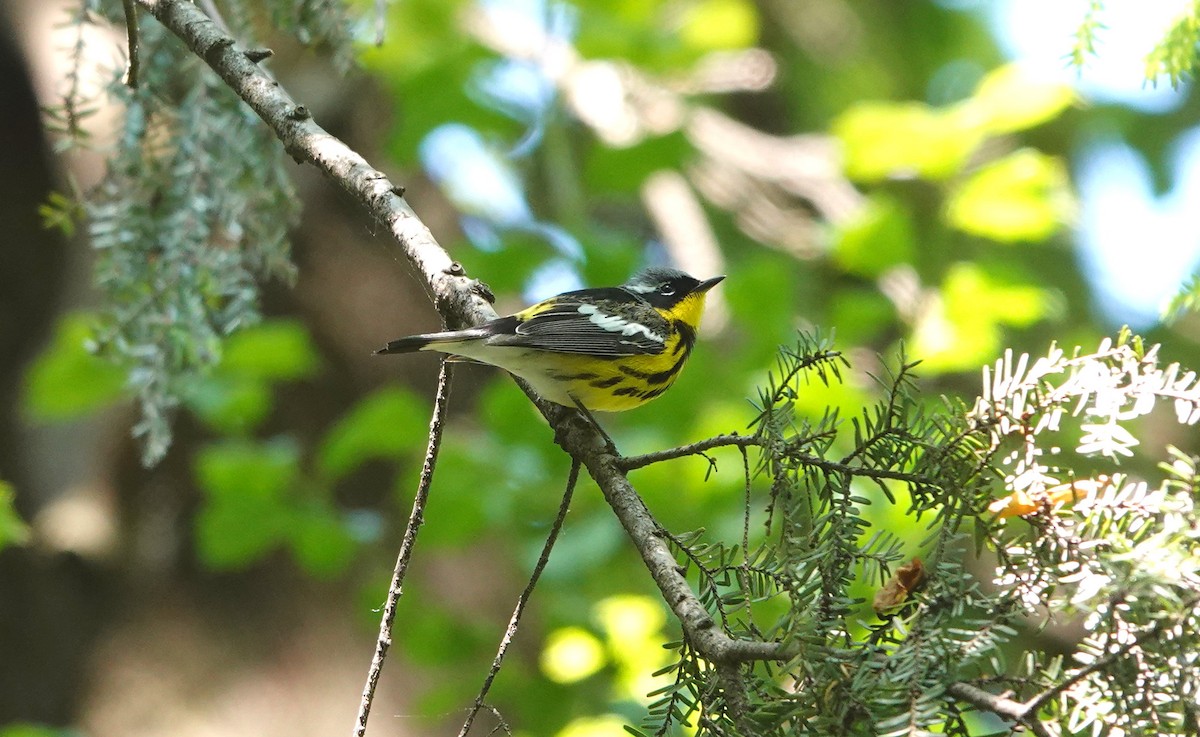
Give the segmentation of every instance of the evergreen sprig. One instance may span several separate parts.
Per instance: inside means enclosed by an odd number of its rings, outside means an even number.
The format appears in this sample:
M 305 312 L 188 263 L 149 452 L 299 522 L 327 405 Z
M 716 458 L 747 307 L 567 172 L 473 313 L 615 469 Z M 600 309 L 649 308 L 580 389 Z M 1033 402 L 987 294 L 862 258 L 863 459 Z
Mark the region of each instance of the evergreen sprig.
M 122 84 L 123 68 L 89 62 L 82 39 L 87 25 L 117 24 L 123 11 L 116 0 L 83 0 L 71 20 L 80 30 L 62 103 L 47 112 L 52 129 L 61 136 L 59 148 L 90 145 L 107 153 L 107 175 L 94 190 L 82 194 L 77 208 L 61 194 L 43 210 L 47 217 L 68 228 L 70 212 L 83 212 L 91 245 L 97 252 L 95 280 L 103 295 L 104 310 L 94 343 L 96 350 L 129 368 L 129 384 L 141 407 L 141 418 L 133 432 L 143 440 L 143 461 L 150 465 L 164 456 L 171 439 L 170 416 L 188 385 L 212 369 L 220 359 L 223 338 L 260 318 L 258 278 L 294 276 L 287 232 L 298 216 L 297 197 L 288 175 L 286 153 L 237 96 L 157 22 L 140 25 L 140 78 L 135 88 Z M 348 60 L 350 51 L 349 20 L 341 1 L 313 0 L 292 11 L 293 3 L 271 3 L 269 17 L 308 42 L 324 42 Z M 104 96 L 120 110 L 119 126 L 111 141 L 98 140 L 86 124 Z M 249 43 L 256 28 L 251 11 L 239 0 L 228 0 L 223 11 Z
M 680 561 L 696 577 L 699 598 L 729 635 L 782 642 L 796 655 L 788 664 L 758 663 L 741 667 L 742 696 L 733 700 L 728 675 L 681 642 L 672 684 L 659 692 L 639 733 L 662 735 L 687 722 L 703 735 L 973 735 L 971 711 L 992 711 L 997 729 L 1001 718 L 1022 722 L 1040 736 L 1054 723 L 1062 730 L 1111 729 L 1168 735 L 1196 733 L 1195 695 L 1200 684 L 1200 517 L 1194 508 L 1200 483 L 1196 458 L 1170 449 L 1161 480 L 1139 479 L 1113 465 L 1139 447 L 1136 422 L 1166 400 L 1181 423 L 1200 420 L 1200 380 L 1176 364 L 1159 365 L 1157 349 L 1124 332 L 1092 352 L 1051 350 L 1039 359 L 1009 353 L 984 372 L 983 393 L 972 406 L 949 404 L 934 413 L 921 400 L 912 365 L 901 356 L 897 370 L 880 378 L 881 399 L 848 421 L 829 411 L 815 421 L 797 418 L 794 403 L 808 381 L 837 381 L 847 363 L 825 338 L 806 336 L 780 354 L 779 364 L 759 394 L 754 439 L 726 435 L 730 444 L 762 448 L 758 472 L 770 486 L 768 529 L 754 545 L 713 542 L 703 530 L 671 538 Z M 893 530 L 875 528 L 865 512 L 878 504 L 895 505 L 926 524 L 929 532 L 907 569 L 921 571 L 920 580 L 881 608 L 879 592 L 891 585 L 912 553 Z M 1028 629 L 1066 619 L 1083 622 L 1086 633 L 1070 658 L 1030 645 Z M 976 575 L 990 555 L 996 574 L 988 581 Z M 782 600 L 786 606 L 773 622 L 763 617 Z M 865 600 L 874 588 L 877 615 Z

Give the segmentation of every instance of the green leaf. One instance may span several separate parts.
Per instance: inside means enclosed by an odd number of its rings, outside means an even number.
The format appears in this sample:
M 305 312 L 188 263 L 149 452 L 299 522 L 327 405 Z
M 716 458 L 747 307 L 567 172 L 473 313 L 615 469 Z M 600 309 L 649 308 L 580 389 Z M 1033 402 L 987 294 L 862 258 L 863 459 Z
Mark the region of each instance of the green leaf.
M 1018 64 L 1009 64 L 989 72 L 981 81 L 973 97 L 963 103 L 973 112 L 986 119 L 989 132 L 997 134 L 1014 132 L 1034 127 L 1057 117 L 1077 99 L 1071 86 L 1062 83 L 1045 81 L 1034 76 Z
M 13 545 L 24 545 L 29 539 L 30 533 L 27 525 L 18 515 L 13 505 L 14 492 L 10 484 L 0 480 L 0 550 Z
M 679 31 L 680 37 L 687 46 L 700 51 L 708 51 L 751 47 L 758 41 L 759 21 L 755 5 L 745 0 L 701 0 L 685 6 Z
M 922 359 L 921 371 L 932 373 L 971 369 L 994 359 L 1001 349 L 1002 338 L 1001 325 L 1027 326 L 1053 313 L 1057 308 L 1048 293 L 1034 286 L 1007 283 L 996 278 L 975 264 L 961 263 L 952 268 L 942 286 L 940 300 L 925 310 L 914 331 L 912 354 Z
M 357 547 L 354 539 L 337 510 L 327 506 L 313 506 L 304 508 L 293 515 L 287 532 L 293 554 L 303 568 L 316 577 L 329 578 L 343 571 L 353 558 Z
M 216 432 L 227 434 L 239 434 L 253 431 L 268 415 L 273 405 L 273 395 L 268 384 L 260 380 L 234 376 L 218 371 L 218 375 L 204 378 L 189 385 L 182 396 L 188 407 L 203 423 Z
M 1073 208 L 1068 186 L 1068 177 L 1062 161 L 1031 149 L 1021 149 L 982 167 L 950 194 L 946 207 L 946 220 L 954 227 L 965 232 L 1001 242 L 1040 241 L 1054 235 L 1069 217 Z
M 297 447 L 287 438 L 266 442 L 228 441 L 205 447 L 198 455 L 194 468 L 198 483 L 208 496 L 196 520 L 197 549 L 202 560 L 211 567 L 219 569 L 242 567 L 254 561 L 283 541 L 292 517 L 284 495 L 297 482 L 299 454 Z
M 38 213 L 42 219 L 43 227 L 47 229 L 58 229 L 66 238 L 73 238 L 75 233 L 77 224 L 83 221 L 85 216 L 80 202 L 60 192 L 52 191 L 45 202 L 38 207 Z
M 278 438 L 264 442 L 233 440 L 208 445 L 199 452 L 194 466 L 197 482 L 213 499 L 230 500 L 253 498 L 279 498 L 295 480 L 298 474 L 299 450 L 291 438 Z
M 646 138 L 635 145 L 621 148 L 595 143 L 589 148 L 584 167 L 584 183 L 598 193 L 617 193 L 634 194 L 639 192 L 646 179 L 651 173 L 660 169 L 677 169 L 688 159 L 693 147 L 680 131 L 671 134 Z
M 949 178 L 961 170 L 972 153 L 983 139 L 985 131 L 978 118 L 965 114 L 961 108 L 938 110 L 921 103 L 863 102 L 850 107 L 833 122 L 832 131 L 844 148 L 845 172 L 852 179 L 868 182 L 891 178 L 918 177 L 937 180 Z
M 81 733 L 73 729 L 53 727 L 46 725 L 30 723 L 12 723 L 0 727 L 0 737 L 82 737 Z
M 225 343 L 220 372 L 245 377 L 272 380 L 293 380 L 308 377 L 314 374 L 319 365 L 318 355 L 307 329 L 299 321 L 276 319 L 242 329 L 230 336 Z
M 350 472 L 363 462 L 372 458 L 395 459 L 414 449 L 422 448 L 428 432 L 429 410 L 408 390 L 398 387 L 387 387 L 363 399 L 329 431 L 322 442 L 317 456 L 320 470 L 336 478 Z
M 57 325 L 49 347 L 35 359 L 25 377 L 24 403 L 26 411 L 35 419 L 43 421 L 64 421 L 88 415 L 113 403 L 121 397 L 125 379 L 124 370 L 89 352 L 87 346 L 92 336 L 93 316 L 83 313 L 72 313 L 63 317 Z
M 877 277 L 896 264 L 912 262 L 915 246 L 915 235 L 912 219 L 907 210 L 892 198 L 876 195 L 869 199 L 865 207 L 851 220 L 840 227 L 835 237 L 833 248 L 833 259 L 847 271 L 869 277 Z

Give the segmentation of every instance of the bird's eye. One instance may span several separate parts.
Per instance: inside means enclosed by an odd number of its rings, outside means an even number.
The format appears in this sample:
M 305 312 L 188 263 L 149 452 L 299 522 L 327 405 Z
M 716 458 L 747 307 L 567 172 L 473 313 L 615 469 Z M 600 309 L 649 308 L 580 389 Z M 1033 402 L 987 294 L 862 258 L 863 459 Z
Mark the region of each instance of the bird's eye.
M 666 296 L 672 296 L 675 292 L 675 288 L 669 284 L 661 284 L 658 290 L 661 295 Z

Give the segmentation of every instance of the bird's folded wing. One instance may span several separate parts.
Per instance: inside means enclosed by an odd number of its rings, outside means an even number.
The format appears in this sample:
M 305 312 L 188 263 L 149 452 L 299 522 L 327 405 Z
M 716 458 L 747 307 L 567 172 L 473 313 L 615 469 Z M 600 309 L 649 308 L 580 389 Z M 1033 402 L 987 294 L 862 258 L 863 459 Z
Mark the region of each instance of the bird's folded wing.
M 637 319 L 605 309 L 604 302 L 598 304 L 581 302 L 568 298 L 538 305 L 514 316 L 496 321 L 497 332 L 487 340 L 492 344 L 525 347 L 558 352 L 594 355 L 598 357 L 614 357 L 662 353 L 670 325 L 647 305 L 643 309 L 621 310 L 628 315 L 637 315 Z

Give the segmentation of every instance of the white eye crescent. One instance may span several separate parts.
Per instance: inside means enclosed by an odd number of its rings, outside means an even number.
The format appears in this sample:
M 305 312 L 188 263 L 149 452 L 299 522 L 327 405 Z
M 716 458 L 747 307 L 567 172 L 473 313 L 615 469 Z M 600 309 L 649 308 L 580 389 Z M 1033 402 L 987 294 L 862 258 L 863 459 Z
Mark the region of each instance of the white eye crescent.
M 672 296 L 675 292 L 675 288 L 668 284 L 664 284 L 659 287 L 658 292 L 664 296 Z

